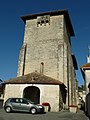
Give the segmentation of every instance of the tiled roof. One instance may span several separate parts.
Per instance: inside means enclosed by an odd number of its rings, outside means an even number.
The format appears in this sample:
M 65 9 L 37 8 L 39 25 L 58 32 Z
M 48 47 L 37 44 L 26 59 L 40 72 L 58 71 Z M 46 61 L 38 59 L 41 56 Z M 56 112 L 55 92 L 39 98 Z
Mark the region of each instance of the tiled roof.
M 11 80 L 7 80 L 3 83 L 6 84 L 46 84 L 59 85 L 64 85 L 65 88 L 65 85 L 61 82 L 60 81 L 53 78 L 47 76 L 43 74 L 36 72 L 32 72 L 34 73 L 27 74 L 23 76 L 18 77 L 10 79 Z
M 81 65 L 81 68 L 86 69 L 90 68 L 90 63 L 86 63 L 88 64 L 84 64 L 82 67 Z
M 82 74 L 82 75 L 85 81 L 85 70 L 90 70 L 90 63 L 86 63 L 88 64 L 84 64 L 84 65 L 80 67 Z

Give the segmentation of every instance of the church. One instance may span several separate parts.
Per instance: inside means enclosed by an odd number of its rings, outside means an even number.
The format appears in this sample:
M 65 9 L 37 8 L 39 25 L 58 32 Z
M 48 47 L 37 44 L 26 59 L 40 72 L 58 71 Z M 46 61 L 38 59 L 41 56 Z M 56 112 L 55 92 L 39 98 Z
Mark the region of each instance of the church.
M 24 97 L 31 100 L 38 104 L 43 104 L 41 103 L 46 102 L 50 103 L 51 111 L 57 112 L 63 109 L 64 108 L 68 108 L 70 104 L 71 105 L 77 105 L 78 103 L 78 90 L 76 76 L 75 72 L 78 68 L 76 59 L 74 55 L 71 50 L 71 37 L 75 36 L 74 35 L 74 32 L 72 24 L 67 10 L 58 10 L 54 11 L 40 13 L 27 15 L 21 17 L 25 25 L 24 34 L 24 38 L 22 46 L 20 50 L 20 52 L 18 62 L 18 66 L 17 77 L 5 81 L 4 102 L 7 98 L 12 97 Z

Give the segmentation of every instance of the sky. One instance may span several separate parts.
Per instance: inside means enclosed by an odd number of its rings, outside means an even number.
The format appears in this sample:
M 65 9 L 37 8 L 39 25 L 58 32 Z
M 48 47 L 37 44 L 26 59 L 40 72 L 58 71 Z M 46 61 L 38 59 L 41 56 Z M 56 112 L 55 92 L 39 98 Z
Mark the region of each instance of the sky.
M 86 58 L 89 53 L 90 55 L 89 51 L 88 46 L 90 46 L 90 0 L 13 0 L 1 0 L 0 3 L 0 79 L 5 80 L 7 80 L 11 78 L 15 78 L 17 76 L 18 62 L 19 55 L 20 49 L 22 45 L 24 37 L 24 23 L 20 17 L 25 15 L 43 12 L 50 11 L 67 9 L 72 23 L 75 35 L 75 36 L 71 38 L 71 48 L 77 60 L 78 65 L 78 69 L 76 72 L 76 77 L 80 86 L 81 85 L 85 82 L 84 81 L 79 67 L 87 63 Z

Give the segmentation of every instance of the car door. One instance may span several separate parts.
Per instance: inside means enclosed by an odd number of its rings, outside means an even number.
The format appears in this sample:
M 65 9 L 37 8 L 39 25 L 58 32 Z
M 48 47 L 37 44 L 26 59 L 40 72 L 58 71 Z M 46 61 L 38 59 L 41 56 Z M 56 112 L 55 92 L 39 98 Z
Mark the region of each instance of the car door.
M 19 98 L 13 98 L 11 101 L 12 109 L 16 111 L 20 111 L 21 108 L 20 109 L 20 105 L 21 107 L 20 102 Z
M 30 105 L 28 101 L 22 98 L 20 98 L 20 107 L 21 111 L 24 111 L 29 112 L 30 110 Z

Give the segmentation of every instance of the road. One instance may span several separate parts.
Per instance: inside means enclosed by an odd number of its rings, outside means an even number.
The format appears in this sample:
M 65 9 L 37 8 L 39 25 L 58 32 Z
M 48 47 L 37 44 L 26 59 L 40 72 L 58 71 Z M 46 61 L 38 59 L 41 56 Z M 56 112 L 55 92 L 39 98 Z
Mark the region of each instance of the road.
M 88 119 L 82 111 L 76 113 L 72 113 L 68 111 L 54 112 L 49 112 L 42 114 L 38 114 L 34 115 L 27 113 L 7 113 L 2 109 L 0 109 L 0 120 L 88 120 Z

